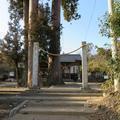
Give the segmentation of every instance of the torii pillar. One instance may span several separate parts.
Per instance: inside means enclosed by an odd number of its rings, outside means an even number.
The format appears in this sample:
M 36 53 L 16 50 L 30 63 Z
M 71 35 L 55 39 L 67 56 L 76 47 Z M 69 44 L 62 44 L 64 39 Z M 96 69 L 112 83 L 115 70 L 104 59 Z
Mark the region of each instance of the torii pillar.
M 82 89 L 88 89 L 88 70 L 87 57 L 87 46 L 85 41 L 83 41 L 82 44 Z
M 38 88 L 38 73 L 39 59 L 39 42 L 34 42 L 33 49 L 33 68 L 32 72 L 33 70 L 32 75 L 32 88 Z

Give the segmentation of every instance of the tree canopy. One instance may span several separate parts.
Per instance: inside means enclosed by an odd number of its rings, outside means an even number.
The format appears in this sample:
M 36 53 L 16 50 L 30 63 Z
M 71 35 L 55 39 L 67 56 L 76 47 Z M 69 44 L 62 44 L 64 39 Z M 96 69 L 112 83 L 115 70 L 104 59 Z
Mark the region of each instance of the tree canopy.
M 113 9 L 113 13 L 114 14 L 110 15 L 107 13 L 104 14 L 102 18 L 100 18 L 100 25 L 99 23 L 100 30 L 100 34 L 103 36 L 109 37 L 113 37 L 118 38 L 120 35 L 120 1 L 118 0 L 114 0 Z M 113 32 L 111 32 L 112 29 Z
M 62 1 L 61 4 L 61 5 L 63 9 L 65 21 L 66 20 L 69 22 L 74 19 L 75 20 L 79 19 L 80 17 L 79 12 L 78 14 L 78 10 L 79 0 L 60 0 Z M 17 8 L 17 11 L 20 15 L 22 19 L 23 16 L 23 0 L 8 0 L 10 4 L 11 4 Z M 47 0 L 49 1 L 51 0 Z
M 67 20 L 69 22 L 74 19 L 75 20 L 79 19 L 80 17 L 80 15 L 78 13 L 78 1 L 80 0 L 62 0 L 62 7 L 64 12 L 64 16 L 65 20 Z

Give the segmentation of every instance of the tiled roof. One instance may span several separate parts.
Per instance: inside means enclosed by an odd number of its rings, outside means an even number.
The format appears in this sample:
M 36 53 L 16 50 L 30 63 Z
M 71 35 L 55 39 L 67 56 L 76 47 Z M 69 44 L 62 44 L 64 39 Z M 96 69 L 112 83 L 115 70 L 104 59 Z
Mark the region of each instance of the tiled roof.
M 80 54 L 76 54 L 64 55 L 63 53 L 60 57 L 60 62 L 74 62 L 82 60 L 81 59 L 81 58 Z

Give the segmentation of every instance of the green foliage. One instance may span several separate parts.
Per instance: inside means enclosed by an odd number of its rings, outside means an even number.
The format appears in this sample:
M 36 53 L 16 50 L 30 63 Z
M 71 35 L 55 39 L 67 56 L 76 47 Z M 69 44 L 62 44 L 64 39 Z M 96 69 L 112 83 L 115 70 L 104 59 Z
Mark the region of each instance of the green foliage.
M 112 36 L 116 38 L 119 36 L 120 36 L 120 12 L 117 12 L 112 15 L 110 17 L 111 28 L 113 31 L 113 32 Z
M 8 58 L 7 62 L 14 66 L 17 66 L 15 65 L 19 62 L 17 61 L 20 61 L 21 57 L 21 51 L 22 53 L 21 47 L 22 43 L 17 41 L 19 40 L 16 38 L 18 36 L 10 36 L 12 35 L 8 32 L 4 39 L 4 42 L 2 46 L 2 52 L 5 57 L 6 55 L 7 60 Z
M 89 71 L 92 72 L 106 72 L 107 70 L 107 69 L 106 63 L 107 65 L 106 61 L 107 62 L 105 58 L 106 57 L 101 56 L 97 56 L 97 55 L 93 57 L 89 60 Z
M 119 56 L 114 59 L 113 58 L 109 60 L 109 64 L 108 64 L 110 68 L 112 73 L 113 73 L 115 79 L 118 78 L 120 78 L 120 66 L 119 68 L 120 64 L 120 57 Z
M 112 83 L 114 79 L 119 79 L 120 82 L 120 67 L 119 69 L 120 64 L 119 49 L 119 43 L 116 39 L 120 36 L 120 1 L 118 0 L 114 0 L 113 6 L 111 7 L 113 7 L 113 11 L 112 15 L 105 14 L 103 17 L 100 21 L 100 34 L 103 36 L 110 37 L 114 38 L 114 44 L 112 44 L 116 49 L 116 53 L 115 58 L 110 58 L 107 62 L 108 70 L 108 74 L 110 78 L 112 81 L 111 83 L 110 81 L 103 86 L 106 86 L 109 90 L 110 86 L 111 88 L 113 84 Z
M 75 20 L 79 19 L 80 17 L 80 15 L 78 13 L 78 4 L 79 0 L 62 0 L 62 7 L 64 12 L 64 16 L 65 20 L 67 20 L 69 22 L 74 19 Z
M 29 29 L 28 31 L 31 36 L 30 35 L 31 41 L 32 43 L 36 41 L 39 41 L 40 45 L 40 47 L 47 51 L 49 50 L 50 52 L 55 53 L 60 53 L 60 32 L 61 28 L 60 25 L 57 24 L 57 27 L 55 28 L 56 25 L 51 26 L 52 19 L 51 12 L 49 7 L 47 3 L 46 6 L 39 4 L 38 11 L 38 15 L 37 17 L 37 12 L 32 14 L 32 21 L 31 25 L 32 30 Z M 79 16 L 77 12 L 78 6 L 78 0 L 63 0 L 62 3 L 63 8 L 64 12 L 65 19 L 68 21 L 71 21 L 72 19 L 76 20 L 80 18 L 80 14 Z M 23 0 L 9 0 L 10 6 L 11 8 L 13 13 L 15 13 L 13 10 L 16 10 L 16 16 L 20 19 L 23 18 Z M 20 38 L 18 38 L 20 34 L 15 32 L 16 30 L 15 26 L 17 26 L 19 30 L 19 27 L 16 25 L 14 25 L 10 23 L 10 30 L 13 32 L 11 35 L 10 31 L 6 37 L 7 37 L 7 40 L 13 40 L 13 38 L 16 38 L 16 41 L 19 41 Z M 45 59 L 46 61 L 47 55 L 42 52 L 40 53 L 42 57 L 41 56 L 40 60 Z M 10 17 L 12 21 L 13 17 L 15 19 L 14 15 L 10 14 L 12 15 Z M 60 19 L 58 19 L 57 23 L 60 23 Z M 19 43 L 17 43 L 17 48 L 19 47 Z M 21 49 L 19 49 L 15 52 L 18 53 L 20 52 L 17 52 Z M 57 10 L 57 6 L 55 5 L 56 10 Z M 19 57 L 14 56 L 18 59 Z M 53 3 L 54 0 L 52 0 Z M 50 28 L 54 27 L 53 28 L 53 29 Z M 13 34 L 13 33 L 17 33 L 15 34 Z M 10 9 L 9 12 L 11 11 Z M 53 11 L 56 12 L 58 11 Z M 58 18 L 60 17 L 59 15 Z M 12 38 L 10 37 L 13 36 Z
M 23 0 L 8 0 L 9 3 L 11 7 L 10 9 L 16 9 L 16 13 L 19 14 L 20 17 L 23 18 Z
M 106 60 L 109 60 L 112 56 L 111 55 L 111 51 L 112 50 L 103 48 L 97 47 L 96 46 L 97 50 L 97 54 L 100 56 L 105 56 Z
M 108 80 L 101 85 L 102 90 L 106 93 L 109 93 L 113 91 L 113 85 L 114 83 L 112 79 Z
M 100 31 L 99 32 L 101 35 L 109 38 L 111 36 L 110 33 L 110 22 L 109 24 L 110 20 L 109 22 L 109 17 L 108 13 L 105 13 L 99 20 L 99 25 Z
M 118 0 L 114 0 L 113 9 L 114 14 L 115 13 L 119 13 L 120 11 L 120 1 Z
M 21 41 L 22 34 L 22 30 L 20 24 L 20 22 L 21 16 L 18 14 L 17 7 L 16 7 L 12 4 L 11 3 L 9 7 L 10 19 L 9 26 L 9 30 L 5 36 L 3 41 L 4 41 L 2 45 L 2 51 L 4 54 L 5 55 L 10 58 L 9 61 L 10 59 L 15 66 L 18 60 L 19 59 L 21 58 L 21 50 L 22 52 L 21 48 L 23 44 L 22 39 Z M 19 55 L 20 57 L 18 57 Z
M 111 37 L 118 38 L 120 35 L 120 31 L 119 33 L 120 29 L 120 1 L 119 0 L 115 0 L 113 6 L 113 13 L 114 14 L 110 15 L 107 13 L 106 12 L 104 16 L 103 14 L 103 17 L 99 19 L 100 23 L 99 24 L 100 29 L 100 33 L 102 36 Z M 112 32 L 110 30 L 111 28 Z
M 48 51 L 49 46 L 49 42 L 50 42 L 52 35 L 51 37 L 52 32 L 51 27 L 51 19 L 50 8 L 47 2 L 45 5 L 41 4 L 39 4 L 38 11 L 38 15 L 36 19 L 35 17 L 35 21 L 33 26 L 34 26 L 32 30 L 30 31 L 33 39 L 32 38 L 33 42 L 39 42 L 39 44 L 40 48 L 45 49 L 43 50 Z M 41 51 L 40 52 L 40 60 L 41 62 L 46 61 L 47 63 L 47 54 Z
M 110 80 L 107 80 L 103 85 L 102 83 L 102 87 L 103 91 L 108 92 L 112 92 L 113 91 L 114 79 L 118 79 L 118 77 L 120 82 L 120 66 L 119 68 L 120 64 L 120 57 L 118 57 L 114 59 L 112 58 L 108 61 L 107 62 L 108 69 L 107 73 L 108 73 Z
M 89 65 L 89 71 L 91 72 L 95 72 L 95 71 L 99 72 L 103 72 L 108 73 L 109 69 L 108 64 L 107 66 L 108 62 L 108 61 L 111 57 L 111 53 L 110 49 L 108 49 L 96 47 L 96 49 L 97 53 L 94 55 L 89 56 L 91 55 L 89 55 L 88 63 Z
M 23 52 L 22 47 L 23 47 L 22 34 L 23 31 L 20 24 L 21 16 L 22 15 L 18 14 L 18 8 L 15 6 L 17 5 L 16 1 L 11 0 L 10 2 L 12 2 L 9 6 L 9 8 L 10 20 L 8 24 L 9 24 L 9 29 L 3 40 L 2 46 L 1 47 L 1 51 L 3 55 L 3 57 L 4 55 L 6 59 L 7 57 L 7 62 L 12 66 L 14 66 L 16 73 L 16 79 L 19 83 L 18 78 L 18 63 L 22 61 L 23 56 Z

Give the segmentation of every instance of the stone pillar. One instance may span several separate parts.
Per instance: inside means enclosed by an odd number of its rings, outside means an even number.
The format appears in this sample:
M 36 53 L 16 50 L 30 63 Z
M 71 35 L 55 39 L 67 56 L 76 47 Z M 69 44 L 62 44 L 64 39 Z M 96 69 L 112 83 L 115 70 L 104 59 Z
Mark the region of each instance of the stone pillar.
M 87 61 L 87 48 L 85 40 L 83 43 L 82 41 L 82 47 L 83 45 L 82 50 L 82 87 L 83 89 L 87 89 L 88 87 L 88 74 Z
M 38 62 L 39 57 L 38 59 L 39 55 L 39 43 L 38 42 L 34 42 L 33 51 L 33 67 L 32 80 L 32 88 L 34 88 L 38 87 L 38 65 L 39 67 Z

